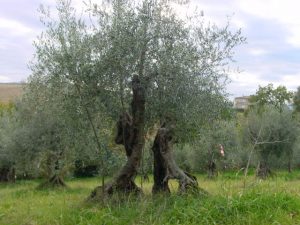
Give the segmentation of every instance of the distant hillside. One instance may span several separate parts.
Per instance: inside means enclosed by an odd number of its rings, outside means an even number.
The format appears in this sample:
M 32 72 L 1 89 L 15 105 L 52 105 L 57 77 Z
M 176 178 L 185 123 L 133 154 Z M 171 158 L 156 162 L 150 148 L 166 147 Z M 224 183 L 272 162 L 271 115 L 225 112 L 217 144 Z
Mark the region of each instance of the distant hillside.
M 14 83 L 0 83 L 0 103 L 7 103 L 14 100 L 15 99 L 20 96 L 21 96 L 22 92 L 23 92 L 23 88 L 24 84 Z

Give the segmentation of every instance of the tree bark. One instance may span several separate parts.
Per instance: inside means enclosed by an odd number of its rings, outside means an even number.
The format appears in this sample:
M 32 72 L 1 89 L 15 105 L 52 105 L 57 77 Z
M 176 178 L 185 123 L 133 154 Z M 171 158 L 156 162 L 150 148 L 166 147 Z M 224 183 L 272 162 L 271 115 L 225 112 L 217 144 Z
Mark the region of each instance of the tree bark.
M 198 189 L 198 185 L 196 177 L 189 174 L 189 173 L 185 172 L 179 168 L 175 161 L 172 148 L 172 133 L 170 129 L 163 127 L 158 130 L 158 131 L 156 136 L 154 142 L 152 149 L 154 153 L 154 184 L 152 189 L 153 193 L 161 192 L 165 192 L 169 193 L 170 191 L 168 184 L 168 179 L 177 179 L 179 182 L 179 192 L 185 192 L 189 189 Z
M 217 176 L 216 165 L 216 164 L 213 160 L 212 158 L 210 161 L 209 159 L 208 166 L 208 178 L 211 179 Z
M 0 182 L 15 182 L 15 169 L 11 167 L 8 166 L 6 167 L 7 166 L 0 168 Z
M 98 187 L 90 194 L 90 199 L 100 199 L 106 195 L 110 195 L 115 192 L 130 193 L 139 193 L 142 191 L 137 186 L 134 181 L 138 169 L 140 164 L 144 142 L 145 98 L 145 91 L 140 81 L 139 76 L 135 75 L 132 81 L 133 98 L 131 104 L 132 116 L 125 112 L 121 115 L 117 124 L 118 131 L 115 139 L 115 143 L 124 145 L 127 157 L 127 162 L 119 172 L 117 176 L 110 182 L 106 184 L 102 187 Z
M 288 161 L 288 172 L 291 173 L 292 171 L 292 156 L 290 153 Z
M 67 186 L 64 181 L 62 177 L 57 174 L 55 174 L 52 176 L 46 181 L 40 184 L 37 188 L 38 189 L 56 188 L 63 187 L 67 187 Z
M 272 173 L 266 161 L 260 161 L 256 172 L 257 177 L 262 178 L 260 179 L 265 179 L 271 175 L 272 175 Z
M 154 184 L 152 190 L 153 193 L 163 192 L 170 193 L 170 189 L 168 185 L 168 180 L 167 175 L 168 175 L 167 171 L 167 167 L 163 157 L 160 151 L 161 144 L 160 143 L 160 139 L 158 136 L 159 134 L 157 133 L 152 149 L 154 158 L 154 166 L 153 170 L 154 180 Z
M 292 168 L 290 160 L 288 163 L 288 172 L 291 173 L 292 173 Z

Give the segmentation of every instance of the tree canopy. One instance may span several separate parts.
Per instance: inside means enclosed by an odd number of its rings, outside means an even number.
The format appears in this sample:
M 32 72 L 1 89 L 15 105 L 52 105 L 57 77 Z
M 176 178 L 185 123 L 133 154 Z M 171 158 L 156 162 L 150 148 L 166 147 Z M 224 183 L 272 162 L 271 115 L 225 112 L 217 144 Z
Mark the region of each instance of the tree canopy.
M 292 101 L 293 96 L 293 92 L 286 90 L 288 89 L 284 86 L 279 86 L 276 88 L 274 88 L 273 84 L 268 84 L 268 85 L 264 87 L 260 86 L 255 95 L 252 96 L 250 100 L 252 103 L 252 105 L 256 105 L 257 109 L 261 109 L 265 106 L 273 106 L 279 110 L 282 111 L 285 106 Z
M 294 109 L 296 112 L 300 112 L 300 87 L 298 87 L 297 90 L 294 95 L 293 100 L 294 105 Z
M 132 74 L 138 74 L 146 88 L 146 114 L 148 126 L 167 117 L 171 117 L 184 130 L 196 117 L 198 122 L 203 123 L 219 116 L 221 111 L 226 107 L 225 86 L 227 79 L 225 68 L 232 59 L 234 47 L 240 44 L 244 41 L 240 31 L 232 32 L 229 25 L 223 28 L 219 28 L 215 25 L 207 26 L 201 16 L 192 18 L 188 21 L 181 20 L 173 11 L 168 1 L 150 1 L 137 2 L 116 0 L 108 3 L 104 1 L 98 5 L 91 5 L 90 12 L 93 19 L 92 25 L 88 25 L 82 18 L 77 18 L 76 12 L 69 1 L 58 1 L 58 21 L 53 20 L 49 14 L 43 10 L 44 22 L 47 28 L 36 44 L 36 58 L 33 65 L 33 76 L 40 77 L 52 82 L 67 82 L 74 85 L 74 91 L 80 92 L 81 99 L 85 105 L 97 105 L 116 119 L 120 112 L 128 109 L 130 102 L 130 83 Z M 72 89 L 73 85 L 67 85 Z

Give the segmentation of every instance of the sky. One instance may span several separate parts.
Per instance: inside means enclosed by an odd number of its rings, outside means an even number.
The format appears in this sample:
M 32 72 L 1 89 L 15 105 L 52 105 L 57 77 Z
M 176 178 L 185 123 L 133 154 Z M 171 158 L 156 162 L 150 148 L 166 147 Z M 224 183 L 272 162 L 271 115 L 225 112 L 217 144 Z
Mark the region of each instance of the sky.
M 222 26 L 230 19 L 231 29 L 235 30 L 241 28 L 243 36 L 247 38 L 247 43 L 235 49 L 235 61 L 232 68 L 238 68 L 239 72 L 230 72 L 231 83 L 228 85 L 227 90 L 231 97 L 246 96 L 255 93 L 259 85 L 264 86 L 272 82 L 275 87 L 279 85 L 284 85 L 290 90 L 295 90 L 300 84 L 300 15 L 299 11 L 300 5 L 300 0 L 192 0 L 189 7 L 192 11 L 196 7 L 203 12 L 205 18 L 215 24 Z M 50 5 L 54 10 L 55 0 L 0 0 L 1 4 L 0 11 L 0 83 L 13 82 L 24 82 L 31 73 L 27 65 L 33 57 L 34 49 L 32 44 L 36 37 L 42 32 L 44 28 L 39 20 L 39 14 L 37 10 L 40 4 Z M 81 0 L 75 0 L 75 6 L 80 8 Z

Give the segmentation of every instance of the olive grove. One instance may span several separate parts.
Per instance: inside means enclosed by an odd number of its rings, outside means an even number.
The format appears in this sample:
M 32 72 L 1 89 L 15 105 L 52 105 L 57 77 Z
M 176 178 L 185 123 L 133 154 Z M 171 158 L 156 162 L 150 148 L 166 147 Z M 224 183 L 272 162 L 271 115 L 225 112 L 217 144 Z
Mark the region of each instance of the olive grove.
M 197 178 L 182 169 L 176 164 L 173 146 L 182 143 L 194 143 L 195 147 L 204 134 L 203 128 L 227 119 L 230 113 L 230 109 L 225 88 L 228 82 L 228 68 L 233 60 L 234 48 L 246 41 L 239 30 L 233 30 L 229 23 L 222 27 L 207 23 L 201 13 L 181 19 L 174 10 L 174 4 L 187 4 L 179 1 L 153 0 L 136 1 L 122 0 L 102 1 L 98 4 L 89 2 L 81 15 L 72 7 L 71 1 L 61 0 L 57 2 L 57 10 L 54 14 L 45 7 L 40 7 L 41 17 L 45 29 L 34 44 L 36 50 L 35 56 L 30 65 L 32 71 L 19 111 L 18 122 L 23 129 L 15 129 L 18 141 L 12 142 L 29 155 L 43 164 L 49 181 L 63 184 L 64 168 L 79 158 L 88 158 L 99 164 L 102 174 L 106 174 L 108 158 L 112 157 L 112 151 L 117 154 L 121 149 L 116 145 L 122 145 L 126 153 L 123 166 L 110 182 L 104 183 L 93 191 L 90 197 L 96 199 L 116 192 L 137 193 L 141 191 L 134 180 L 140 166 L 147 135 L 153 141 L 152 148 L 154 159 L 154 181 L 153 192 L 169 192 L 168 179 L 175 179 L 179 180 L 179 188 L 182 192 L 198 187 Z M 28 140 L 32 141 L 26 146 Z

